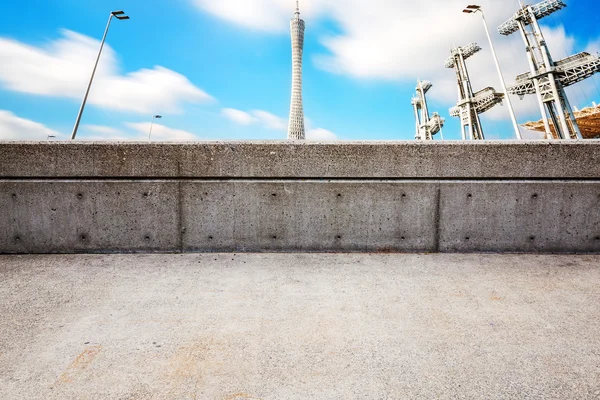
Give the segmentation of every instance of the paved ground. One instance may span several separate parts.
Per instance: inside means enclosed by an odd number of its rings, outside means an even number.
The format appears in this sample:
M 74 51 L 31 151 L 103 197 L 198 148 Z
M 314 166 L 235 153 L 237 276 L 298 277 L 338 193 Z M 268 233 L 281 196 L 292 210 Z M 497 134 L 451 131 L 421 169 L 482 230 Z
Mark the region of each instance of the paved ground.
M 0 256 L 0 399 L 484 399 L 600 399 L 600 256 L 446 255 L 191 254 L 187 255 Z

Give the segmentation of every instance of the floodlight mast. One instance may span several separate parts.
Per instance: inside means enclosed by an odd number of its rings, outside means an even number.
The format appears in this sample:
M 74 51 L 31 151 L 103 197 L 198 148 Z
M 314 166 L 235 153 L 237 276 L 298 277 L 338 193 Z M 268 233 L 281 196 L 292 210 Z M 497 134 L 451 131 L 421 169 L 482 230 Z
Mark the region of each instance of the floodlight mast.
M 433 136 L 440 132 L 445 122 L 444 118 L 440 117 L 438 113 L 433 113 L 430 117 L 427 103 L 426 94 L 429 89 L 431 89 L 432 85 L 429 81 L 424 81 L 418 80 L 416 88 L 416 95 L 412 100 L 413 109 L 415 114 L 416 126 L 416 133 L 415 138 L 418 140 L 433 140 Z
M 465 60 L 472 56 L 482 49 L 477 44 L 472 43 L 466 46 L 458 47 L 451 50 L 451 56 L 445 61 L 445 67 L 455 69 L 457 77 L 458 91 L 458 101 L 457 106 L 450 109 L 451 116 L 460 118 L 462 140 L 485 140 L 479 114 L 484 113 L 501 102 L 505 95 L 497 92 L 491 87 L 485 88 L 475 93 L 473 91 Z
M 583 139 L 564 88 L 587 78 L 600 71 L 600 58 L 585 52 L 577 54 L 555 62 L 552 58 L 540 27 L 538 20 L 564 8 L 566 4 L 561 0 L 545 0 L 534 5 L 521 6 L 520 10 L 510 19 L 501 25 L 498 29 L 500 33 L 507 36 L 519 30 L 525 44 L 530 71 L 516 77 L 516 84 L 508 88 L 509 93 L 518 95 L 522 97 L 526 94 L 536 94 L 538 99 L 547 139 Z

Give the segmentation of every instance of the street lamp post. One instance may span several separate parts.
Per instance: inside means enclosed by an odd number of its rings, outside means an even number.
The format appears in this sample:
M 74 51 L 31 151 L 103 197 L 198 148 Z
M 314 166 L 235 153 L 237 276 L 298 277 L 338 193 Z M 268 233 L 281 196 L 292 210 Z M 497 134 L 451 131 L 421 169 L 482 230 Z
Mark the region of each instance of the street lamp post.
M 108 31 L 113 17 L 115 17 L 120 20 L 127 20 L 131 18 L 122 11 L 114 11 L 110 13 L 110 14 L 106 28 L 104 33 L 99 51 L 86 92 L 83 99 L 73 130 L 71 137 L 72 140 L 74 140 L 76 136 L 80 122 L 86 103 L 91 87 L 94 78 L 99 62 Z
M 521 140 L 522 136 L 518 125 L 511 100 L 508 92 L 506 86 L 505 82 L 499 63 L 495 49 L 489 31 L 485 17 L 484 13 L 480 6 L 476 5 L 468 5 L 462 12 L 470 14 L 480 12 L 482 17 L 484 28 L 489 41 L 495 63 L 500 79 L 507 103 L 508 105 L 509 111 L 517 139 Z
M 156 119 L 160 119 L 163 117 L 160 115 L 154 115 L 152 119 L 149 134 L 148 139 L 150 142 L 152 130 L 154 121 Z

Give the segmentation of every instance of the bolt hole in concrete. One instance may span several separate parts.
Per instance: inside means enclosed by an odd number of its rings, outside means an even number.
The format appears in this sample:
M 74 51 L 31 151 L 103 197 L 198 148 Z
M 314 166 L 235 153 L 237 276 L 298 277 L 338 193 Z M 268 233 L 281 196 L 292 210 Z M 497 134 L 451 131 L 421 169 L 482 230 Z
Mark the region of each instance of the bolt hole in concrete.
M 335 237 L 338 239 L 341 239 L 341 236 L 339 235 Z
M 530 238 L 530 241 L 533 241 L 537 238 L 534 236 L 530 236 L 529 240 Z
M 405 240 L 405 237 L 403 236 L 402 235 L 401 240 Z
M 468 198 L 472 198 L 472 194 L 468 194 L 467 196 Z
M 208 238 L 209 240 L 213 240 L 213 236 L 209 236 Z
M 144 198 L 145 197 L 148 197 L 149 195 L 149 193 L 145 192 L 147 193 L 143 193 Z
M 277 239 L 277 236 L 272 236 L 273 239 Z
M 273 193 L 272 196 L 275 197 L 278 195 L 275 193 Z
M 145 240 L 148 241 L 150 240 L 150 236 L 145 236 Z
M 341 197 L 343 195 L 341 194 L 337 194 L 337 197 Z
M 13 193 L 12 196 L 14 198 L 16 198 L 16 194 Z
M 86 240 L 86 236 L 85 235 L 81 235 L 81 240 L 84 241 Z
M 78 195 L 77 193 L 77 198 L 80 199 L 84 198 L 83 197 L 83 196 L 80 192 Z
M 465 236 L 465 240 L 470 240 L 470 237 L 467 236 L 466 238 Z
M 22 239 L 18 236 L 16 236 L 15 239 L 15 241 L 19 241 Z
M 533 194 L 532 197 L 533 199 L 537 199 L 538 198 L 538 194 Z
M 598 236 L 596 237 L 595 238 L 596 241 L 600 241 L 600 236 Z

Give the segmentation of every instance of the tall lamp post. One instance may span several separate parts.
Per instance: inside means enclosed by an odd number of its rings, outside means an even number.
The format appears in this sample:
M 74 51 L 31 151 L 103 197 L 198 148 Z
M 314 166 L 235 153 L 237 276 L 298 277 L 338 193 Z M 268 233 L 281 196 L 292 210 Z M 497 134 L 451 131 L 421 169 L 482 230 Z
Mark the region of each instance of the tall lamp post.
M 91 87 L 94 78 L 99 62 L 103 48 L 107 35 L 113 17 L 114 17 L 120 20 L 127 20 L 131 18 L 122 11 L 114 11 L 110 13 L 110 14 L 106 28 L 104 33 L 99 51 L 86 92 L 81 105 L 73 130 L 71 137 L 71 140 L 74 140 L 76 136 L 80 122 L 86 103 Z
M 511 118 L 517 139 L 521 140 L 522 136 L 519 128 L 511 101 L 506 86 L 505 82 L 499 63 L 497 56 L 489 31 L 483 10 L 482 11 L 481 6 L 475 5 L 468 5 L 462 12 L 469 14 L 480 12 L 482 17 L 484 28 L 489 41 L 495 63 L 501 82 L 502 86 L 508 106 Z
M 154 121 L 156 119 L 160 119 L 163 117 L 160 115 L 154 115 L 152 119 L 149 134 L 148 139 L 150 142 L 152 130 Z

